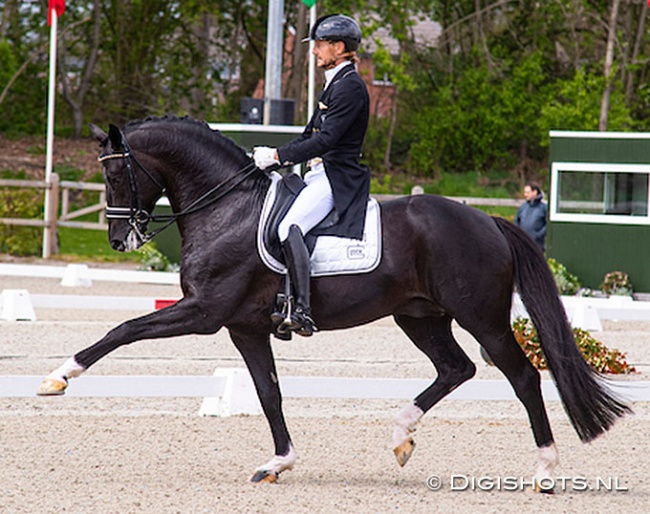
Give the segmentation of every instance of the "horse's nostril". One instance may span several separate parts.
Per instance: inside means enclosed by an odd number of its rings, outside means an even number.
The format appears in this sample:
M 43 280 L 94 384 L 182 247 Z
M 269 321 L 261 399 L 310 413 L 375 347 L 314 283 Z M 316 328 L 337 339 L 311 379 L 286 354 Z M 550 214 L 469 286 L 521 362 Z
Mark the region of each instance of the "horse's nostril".
M 110 244 L 112 248 L 113 249 L 117 251 L 124 251 L 124 243 L 122 240 L 114 239 L 110 239 Z

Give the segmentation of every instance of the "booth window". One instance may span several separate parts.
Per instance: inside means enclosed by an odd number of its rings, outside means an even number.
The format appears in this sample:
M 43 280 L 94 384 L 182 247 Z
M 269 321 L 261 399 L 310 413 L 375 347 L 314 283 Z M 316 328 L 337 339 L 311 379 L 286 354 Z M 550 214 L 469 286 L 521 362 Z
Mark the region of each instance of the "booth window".
M 576 221 L 602 223 L 650 224 L 649 211 L 650 166 L 642 165 L 587 163 L 553 163 L 551 179 L 551 198 L 550 211 L 552 220 L 561 221 Z

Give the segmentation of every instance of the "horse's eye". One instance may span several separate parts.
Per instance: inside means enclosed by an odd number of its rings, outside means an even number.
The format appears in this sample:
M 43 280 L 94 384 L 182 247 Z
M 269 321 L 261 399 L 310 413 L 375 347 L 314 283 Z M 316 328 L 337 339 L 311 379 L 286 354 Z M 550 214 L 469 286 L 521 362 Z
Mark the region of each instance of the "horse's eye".
M 117 171 L 113 170 L 114 171 L 104 169 L 104 176 L 105 180 L 110 187 L 114 188 L 118 186 L 122 183 L 124 179 L 123 175 L 122 170 Z

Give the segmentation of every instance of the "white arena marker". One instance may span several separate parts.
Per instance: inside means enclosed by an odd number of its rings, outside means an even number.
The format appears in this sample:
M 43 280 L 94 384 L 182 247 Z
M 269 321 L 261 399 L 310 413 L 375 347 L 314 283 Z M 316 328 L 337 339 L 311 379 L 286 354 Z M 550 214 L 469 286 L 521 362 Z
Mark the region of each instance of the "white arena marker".
M 28 291 L 23 289 L 6 289 L 2 291 L 1 302 L 0 319 L 7 321 L 15 321 L 22 320 L 35 321 L 36 317 Z
M 571 325 L 574 327 L 589 331 L 601 331 L 603 330 L 598 311 L 593 306 L 585 304 L 579 304 L 574 307 L 572 316 L 571 317 Z
M 92 287 L 92 282 L 89 276 L 89 269 L 87 265 L 83 264 L 69 264 L 66 268 L 61 281 L 60 285 L 67 287 L 80 287 L 78 286 L 88 287 Z
M 199 415 L 204 416 L 212 416 L 225 417 L 244 414 L 249 415 L 260 415 L 262 411 L 251 376 L 247 369 L 233 368 L 217 368 L 214 372 L 213 377 L 222 377 L 225 381 L 223 390 L 219 396 L 205 397 L 199 411 Z

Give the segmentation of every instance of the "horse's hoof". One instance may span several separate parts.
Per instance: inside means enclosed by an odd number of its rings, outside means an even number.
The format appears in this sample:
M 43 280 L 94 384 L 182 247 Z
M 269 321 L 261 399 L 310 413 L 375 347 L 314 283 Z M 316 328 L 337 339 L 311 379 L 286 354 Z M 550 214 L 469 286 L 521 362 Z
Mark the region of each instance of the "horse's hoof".
M 536 493 L 552 495 L 556 494 L 555 493 L 555 491 L 553 487 L 545 487 L 541 486 L 539 482 L 536 481 L 534 489 Z
M 397 461 L 401 468 L 407 463 L 410 458 L 412 454 L 414 449 L 415 443 L 411 437 L 398 446 L 393 449 Z
M 41 396 L 56 396 L 65 394 L 65 391 L 68 385 L 67 381 L 63 381 L 57 380 L 50 378 L 45 378 L 38 388 L 36 395 Z
M 267 470 L 257 470 L 251 478 L 251 482 L 256 483 L 273 483 L 277 482 L 278 478 L 278 473 Z

